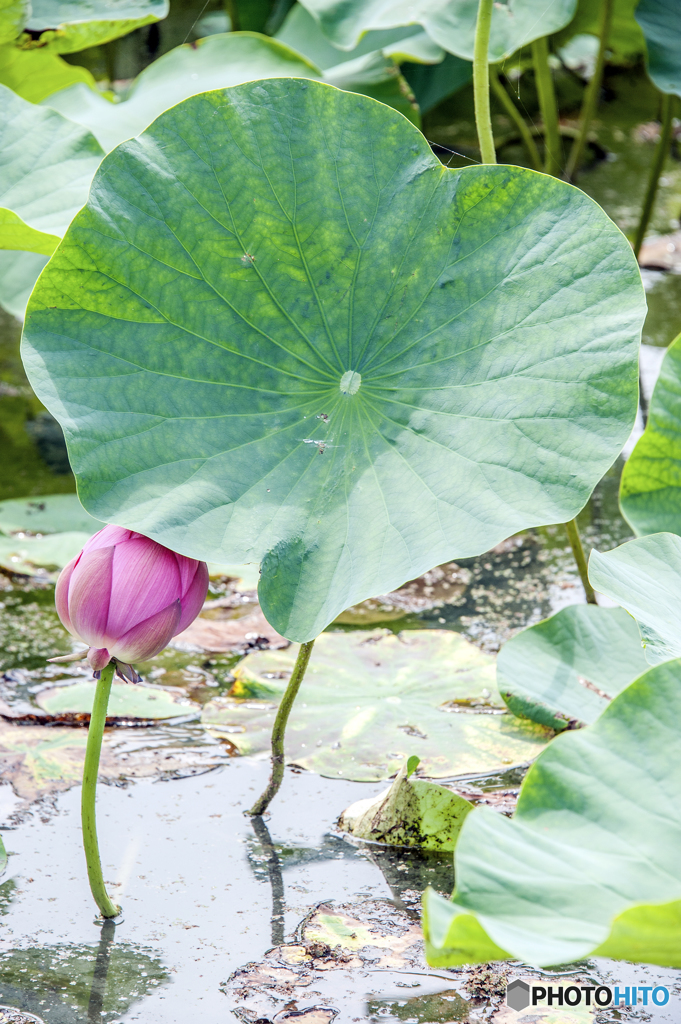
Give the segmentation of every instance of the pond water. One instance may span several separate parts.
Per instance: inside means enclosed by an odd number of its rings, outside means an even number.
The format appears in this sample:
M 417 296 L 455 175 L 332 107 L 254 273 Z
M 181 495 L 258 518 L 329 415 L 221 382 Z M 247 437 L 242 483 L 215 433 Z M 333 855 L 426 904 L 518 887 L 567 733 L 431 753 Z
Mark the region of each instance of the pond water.
M 113 761 L 97 799 L 105 877 L 123 910 L 122 921 L 103 925 L 95 921 L 80 845 L 78 763 L 65 763 L 64 784 L 51 783 L 48 762 L 60 737 L 84 736 L 83 730 L 29 725 L 2 726 L 27 743 L 1 741 L 0 827 L 11 860 L 0 891 L 0 1022 L 185 1024 L 186 1020 L 262 1022 L 294 1019 L 302 1024 L 371 1021 L 435 1022 L 512 1019 L 501 1014 L 506 976 L 541 976 L 519 963 L 450 971 L 427 969 L 417 942 L 409 945 L 422 889 L 428 884 L 447 894 L 454 886 L 451 854 L 418 855 L 349 841 L 334 830 L 337 817 L 350 802 L 378 793 L 385 785 L 330 779 L 292 768 L 264 824 L 243 815 L 265 783 L 269 767 L 263 758 L 239 757 L 189 715 L 164 725 L 109 729 Z M 441 567 L 397 593 L 348 610 L 331 629 L 454 630 L 492 654 L 509 635 L 584 597 L 562 526 L 555 525 L 513 537 L 482 557 Z M 18 358 L 19 324 L 0 315 L 0 425 L 3 459 L 0 498 L 73 491 L 59 431 L 30 392 Z M 45 658 L 70 647 L 54 613 L 52 583 L 5 574 L 0 577 L 0 698 L 9 714 L 37 714 L 37 694 L 49 684 L 84 674 L 81 669 L 46 669 Z M 657 116 L 655 96 L 642 79 L 612 74 L 597 133 L 609 157 L 583 173 L 579 185 L 600 201 L 625 232 L 634 225 L 653 148 L 638 128 Z M 229 690 L 240 655 L 193 649 L 171 649 L 148 667 L 148 679 L 176 687 L 198 706 Z M 674 991 L 669 1007 L 599 1011 L 596 1021 L 643 1020 L 678 1022 L 681 972 L 596 960 L 564 968 L 565 977 L 607 984 L 666 984 Z M 644 338 L 643 379 L 649 397 L 660 360 L 656 350 L 670 342 L 681 326 L 681 275 L 646 272 L 649 312 Z M 606 475 L 578 520 L 586 543 L 607 551 L 631 536 L 616 503 L 622 459 Z M 425 122 L 428 139 L 464 153 L 471 139 L 465 95 L 441 107 Z M 511 810 L 524 769 L 455 781 L 460 787 L 503 812 Z M 661 233 L 678 227 L 681 165 L 669 160 L 653 227 Z M 237 616 L 254 603 L 248 583 L 220 581 L 211 597 L 234 597 L 225 615 Z M 350 957 L 333 957 L 333 930 L 366 927 L 371 938 Z M 28 754 L 34 759 L 31 780 L 23 770 Z M 300 967 L 300 942 L 307 942 L 307 960 Z M 592 1019 L 567 1015 L 561 1021 Z

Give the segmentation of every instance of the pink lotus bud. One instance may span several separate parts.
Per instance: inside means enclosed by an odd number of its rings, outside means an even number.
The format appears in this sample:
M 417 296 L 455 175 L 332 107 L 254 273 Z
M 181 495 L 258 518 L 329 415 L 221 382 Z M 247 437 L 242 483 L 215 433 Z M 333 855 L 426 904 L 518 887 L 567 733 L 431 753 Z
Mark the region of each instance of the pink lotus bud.
M 149 659 L 166 647 L 172 637 L 183 631 L 197 616 L 204 602 L 208 587 L 208 571 L 205 563 L 177 554 L 142 535 L 117 526 L 107 526 L 88 540 L 79 556 L 62 570 L 56 585 L 55 600 L 57 611 L 64 626 L 77 639 L 89 645 L 88 661 L 97 674 L 113 659 L 125 665 Z

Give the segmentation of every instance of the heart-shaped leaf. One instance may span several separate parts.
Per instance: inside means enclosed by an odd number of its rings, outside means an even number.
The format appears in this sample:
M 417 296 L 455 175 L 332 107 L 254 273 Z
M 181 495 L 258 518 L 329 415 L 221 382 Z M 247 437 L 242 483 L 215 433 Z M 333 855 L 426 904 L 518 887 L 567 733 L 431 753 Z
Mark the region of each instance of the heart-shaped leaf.
M 638 268 L 628 243 L 604 212 L 583 193 L 556 179 L 511 166 L 445 170 L 418 131 L 388 106 L 314 82 L 270 80 L 194 97 L 165 114 L 142 136 L 111 153 L 98 171 L 88 205 L 76 218 L 34 292 L 22 349 L 32 385 L 64 428 L 82 502 L 94 516 L 139 530 L 181 553 L 219 563 L 261 562 L 260 601 L 267 619 L 283 636 L 303 642 L 315 636 L 346 607 L 373 595 L 386 593 L 444 561 L 480 553 L 521 528 L 573 518 L 628 437 L 637 406 L 637 348 L 645 306 Z
M 494 660 L 451 631 L 409 631 L 399 637 L 387 632 L 323 633 L 317 641 L 286 732 L 286 760 L 324 775 L 364 781 L 386 779 L 398 772 L 412 754 L 420 757 L 423 775 L 442 778 L 459 774 L 491 772 L 529 761 L 541 751 L 552 735 L 548 730 L 506 713 L 494 683 Z M 228 698 L 217 698 L 205 706 L 202 721 L 211 731 L 229 740 L 243 754 L 269 753 L 271 732 L 278 702 L 283 694 L 295 662 L 296 648 L 283 650 L 263 651 L 248 655 L 234 670 L 237 680 Z
M 427 955 L 431 965 L 448 966 L 510 956 L 538 965 L 565 963 L 595 954 L 681 967 L 681 861 L 678 854 L 681 837 L 681 760 L 678 755 L 678 724 L 681 713 L 681 660 L 652 668 L 612 701 L 592 727 L 560 735 L 531 767 L 522 786 L 516 813 L 512 821 L 488 809 L 476 809 L 467 816 L 454 855 L 457 888 L 450 903 L 430 890 L 425 899 Z
M 640 0 L 636 8 L 635 16 L 644 33 L 647 46 L 647 70 L 655 85 L 663 92 L 681 96 L 681 47 L 679 43 L 681 39 L 681 5 L 675 0 Z
M 29 103 L 4 86 L 0 85 L 0 248 L 17 249 L 50 255 L 75 214 L 85 203 L 92 178 L 104 154 L 93 135 L 82 127 L 68 120 L 55 111 Z
M 638 621 L 648 662 L 653 664 L 681 656 L 681 635 L 678 628 L 681 617 L 681 537 L 667 533 L 660 533 L 628 542 L 608 553 L 591 552 L 589 563 L 589 578 L 594 588 L 623 607 Z
M 71 53 L 108 42 L 167 16 L 169 8 L 169 0 L 116 0 L 115 4 L 109 0 L 32 0 L 30 16 L 27 23 L 28 30 L 34 33 L 41 33 L 37 40 L 37 45 L 55 53 Z
M 326 0 L 301 0 L 302 5 L 317 19 L 323 31 L 335 45 L 347 49 L 355 47 L 365 32 L 417 23 L 423 27 L 436 43 L 457 56 L 472 61 L 479 0 L 454 0 L 444 3 L 440 0 Z M 576 7 L 576 0 L 556 0 L 549 4 L 542 0 L 517 0 L 511 5 L 496 3 L 493 10 L 488 59 L 498 62 L 533 40 L 558 31 L 572 20 Z
M 681 334 L 670 345 L 664 357 L 650 404 L 647 424 L 623 470 L 620 491 L 620 506 L 623 515 L 639 535 L 668 531 L 681 535 Z
M 641 639 L 635 621 L 623 609 L 608 609 L 590 605 L 566 607 L 550 618 L 517 634 L 502 647 L 497 660 L 497 684 L 502 696 L 512 711 L 559 731 L 574 723 L 594 722 L 611 700 L 646 670 L 648 666 L 641 646 Z

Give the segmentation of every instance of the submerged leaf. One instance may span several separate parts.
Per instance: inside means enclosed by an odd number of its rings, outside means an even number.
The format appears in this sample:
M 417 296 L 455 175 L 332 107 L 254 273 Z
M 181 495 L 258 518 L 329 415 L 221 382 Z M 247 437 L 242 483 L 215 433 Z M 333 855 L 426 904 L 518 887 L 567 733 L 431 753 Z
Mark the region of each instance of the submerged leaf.
M 457 887 L 451 903 L 431 890 L 424 897 L 427 956 L 433 966 L 447 966 L 513 957 L 538 965 L 563 963 L 599 955 L 681 967 L 681 864 L 678 853 L 681 836 L 681 760 L 678 756 L 678 723 L 681 716 L 681 659 L 651 669 L 615 698 L 591 727 L 559 736 L 531 767 L 521 789 L 516 816 L 511 820 L 482 808 L 468 815 L 454 854 Z
M 187 699 L 181 690 L 174 693 L 166 689 L 144 685 L 113 683 L 107 710 L 107 719 L 168 719 L 199 712 L 199 705 Z M 39 707 L 53 715 L 91 713 L 96 687 L 95 681 L 80 681 L 69 685 L 63 685 L 40 691 L 35 699 Z
M 187 99 L 103 161 L 85 210 L 78 215 L 35 290 L 24 334 L 24 357 L 33 386 L 64 427 L 81 498 L 91 513 L 141 531 L 185 555 L 223 563 L 261 562 L 260 603 L 271 625 L 290 640 L 310 640 L 350 604 L 391 590 L 448 559 L 477 554 L 529 525 L 569 520 L 578 511 L 629 435 L 637 400 L 637 349 L 646 304 L 631 247 L 603 211 L 583 193 L 562 181 L 513 166 L 444 169 L 417 130 L 388 106 L 315 82 L 278 78 Z
M 608 609 L 590 605 L 575 605 L 563 609 L 550 618 L 517 634 L 502 647 L 497 660 L 497 686 L 511 711 L 559 731 L 574 723 L 592 723 L 613 698 L 648 668 L 635 621 L 622 609 Z
M 639 535 L 668 531 L 681 535 L 681 334 L 670 345 L 664 357 L 650 403 L 646 426 L 623 470 L 620 491 L 620 506 L 623 515 Z
M 391 787 L 376 797 L 358 801 L 346 809 L 340 816 L 339 827 L 356 838 L 398 846 L 413 846 L 433 850 L 453 850 L 466 815 L 474 808 L 472 803 L 446 788 L 423 780 L 410 778 L 409 764 L 418 758 L 411 757 L 398 774 Z
M 494 660 L 451 631 L 408 631 L 399 637 L 387 632 L 325 633 L 319 637 L 287 727 L 286 740 L 287 760 L 324 775 L 366 781 L 385 779 L 399 771 L 410 756 L 419 753 L 423 775 L 441 778 L 457 774 L 489 772 L 531 760 L 546 744 L 553 733 L 506 713 L 494 683 Z M 269 753 L 271 730 L 278 702 L 285 689 L 298 653 L 295 647 L 280 651 L 263 651 L 248 655 L 234 670 L 236 681 L 228 698 L 216 698 L 204 707 L 202 720 L 212 733 L 226 738 L 243 754 Z

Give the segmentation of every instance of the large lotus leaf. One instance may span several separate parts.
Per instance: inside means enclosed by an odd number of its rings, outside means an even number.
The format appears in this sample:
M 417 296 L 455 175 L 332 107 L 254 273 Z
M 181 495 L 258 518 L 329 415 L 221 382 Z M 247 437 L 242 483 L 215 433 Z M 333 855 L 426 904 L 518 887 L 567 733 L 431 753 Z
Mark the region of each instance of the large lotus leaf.
M 0 248 L 15 249 L 50 255 L 75 214 L 85 203 L 92 178 L 104 154 L 93 135 L 81 126 L 68 120 L 54 110 L 29 103 L 4 86 L 0 86 Z
M 82 86 L 75 86 L 49 98 L 49 105 L 70 119 L 88 128 L 106 150 L 142 132 L 159 114 L 188 97 L 207 90 L 232 86 L 257 79 L 292 77 L 323 80 L 324 72 L 304 56 L 280 42 L 257 34 L 244 32 L 213 35 L 194 43 L 177 47 L 157 60 L 139 75 L 124 101 L 113 105 L 99 94 Z M 376 51 L 358 63 L 331 69 L 329 75 L 332 84 L 347 89 L 368 94 L 398 109 L 413 120 L 418 115 L 409 98 L 409 88 L 399 74 L 393 60 Z
M 39 253 L 22 251 L 0 250 L 0 305 L 11 314 L 19 318 L 23 318 L 30 294 L 40 273 L 48 261 L 48 257 Z
M 444 51 L 417 25 L 401 26 L 382 31 L 366 33 L 355 48 L 349 51 L 334 46 L 322 31 L 317 20 L 300 4 L 296 2 L 275 36 L 281 42 L 303 54 L 322 69 L 334 67 L 340 63 L 377 51 L 389 54 L 399 60 L 423 61 L 427 63 L 437 63 L 443 59 Z
M 530 768 L 522 787 L 513 820 L 485 808 L 476 809 L 467 816 L 455 852 L 456 890 L 450 903 L 431 891 L 425 901 L 427 956 L 432 965 L 446 966 L 511 956 L 538 965 L 565 963 L 596 954 L 681 967 L 681 921 L 677 910 L 681 894 L 681 801 L 681 760 L 678 755 L 678 723 L 681 716 L 681 660 L 652 668 L 612 701 L 592 727 L 561 734 Z M 662 942 L 672 929 L 674 941 Z
M 621 605 L 638 621 L 648 662 L 653 664 L 681 656 L 681 634 L 678 627 L 681 617 L 681 537 L 668 533 L 659 533 L 628 542 L 607 553 L 592 551 L 589 562 L 589 578 L 595 589 Z
M 108 156 L 97 173 L 88 206 L 77 216 L 34 292 L 24 336 L 24 357 L 33 387 L 64 428 L 82 502 L 94 516 L 135 528 L 183 554 L 223 563 L 263 562 L 259 593 L 265 616 L 281 634 L 300 642 L 315 636 L 344 609 L 370 596 L 389 592 L 437 564 L 484 551 L 520 528 L 573 518 L 627 439 L 637 405 L 637 352 L 645 305 L 637 264 L 624 237 L 592 199 L 564 182 L 517 167 L 443 168 L 420 133 L 396 112 L 367 98 L 314 82 L 272 79 L 193 98 L 161 116 L 144 135 Z
M 301 0 L 302 4 L 318 21 L 322 30 L 337 47 L 353 49 L 365 33 L 374 30 L 384 30 L 404 25 L 420 24 L 434 41 L 448 51 L 467 60 L 472 60 L 479 0 L 416 0 Z M 576 0 L 555 0 L 551 3 L 541 0 L 517 0 L 511 5 L 494 3 L 489 48 L 489 59 L 496 63 L 533 40 L 558 31 L 572 20 L 576 7 Z
M 32 11 L 26 27 L 34 33 L 42 33 L 33 45 L 58 53 L 70 53 L 105 43 L 129 33 L 138 28 L 165 18 L 169 9 L 169 0 L 92 0 L 31 0 Z
M 0 46 L 0 84 L 7 87 L 31 103 L 39 103 L 54 93 L 76 85 L 96 91 L 96 84 L 93 76 L 86 68 L 66 63 L 60 56 L 45 49 L 24 49 L 12 42 Z
M 681 533 L 681 334 L 670 345 L 664 357 L 650 404 L 647 425 L 624 468 L 620 491 L 620 505 L 623 515 L 639 535 L 660 532 Z
M 106 718 L 123 718 L 157 720 L 176 718 L 199 710 L 199 706 L 188 700 L 182 690 L 175 693 L 163 688 L 121 683 L 113 683 L 111 690 Z M 91 713 L 96 687 L 95 681 L 80 681 L 71 685 L 57 686 L 40 692 L 36 698 L 39 707 L 53 715 L 68 713 Z
M 12 41 L 19 36 L 31 11 L 29 0 L 0 0 L 0 44 Z
M 657 87 L 663 92 L 681 96 L 681 6 L 677 0 L 640 0 L 636 10 L 636 19 L 643 31 L 647 46 L 647 67 L 649 75 Z
M 70 530 L 79 531 L 90 535 L 102 528 L 104 524 L 95 519 L 86 512 L 75 494 L 58 494 L 48 496 L 28 497 L 5 500 L 0 502 L 0 532 L 7 534 L 26 531 L 32 534 L 55 534 Z
M 608 609 L 590 605 L 566 607 L 550 618 L 517 634 L 502 647 L 497 660 L 497 684 L 502 696 L 512 711 L 560 731 L 573 723 L 593 723 L 613 698 L 645 671 L 648 666 L 641 645 L 641 639 L 635 621 L 622 608 Z
M 612 0 L 613 9 L 611 27 L 608 36 L 608 60 L 615 63 L 628 62 L 646 51 L 646 45 L 644 35 L 634 15 L 639 0 Z M 600 33 L 603 0 L 578 0 L 575 16 L 568 26 L 557 35 L 554 43 L 558 48 L 565 46 L 568 41 L 580 35 L 585 34 L 598 37 Z
M 405 633 L 398 637 L 390 633 L 323 633 L 317 641 L 286 734 L 286 760 L 323 775 L 367 782 L 393 776 L 413 754 L 420 758 L 423 775 L 442 778 L 459 774 L 488 772 L 530 760 L 538 754 L 552 734 L 548 730 L 506 713 L 494 683 L 494 661 L 454 632 L 426 630 Z M 204 707 L 203 722 L 213 732 L 225 737 L 243 754 L 268 753 L 276 708 L 294 666 L 297 648 L 249 654 L 234 670 L 237 680 L 228 698 L 216 698 Z

